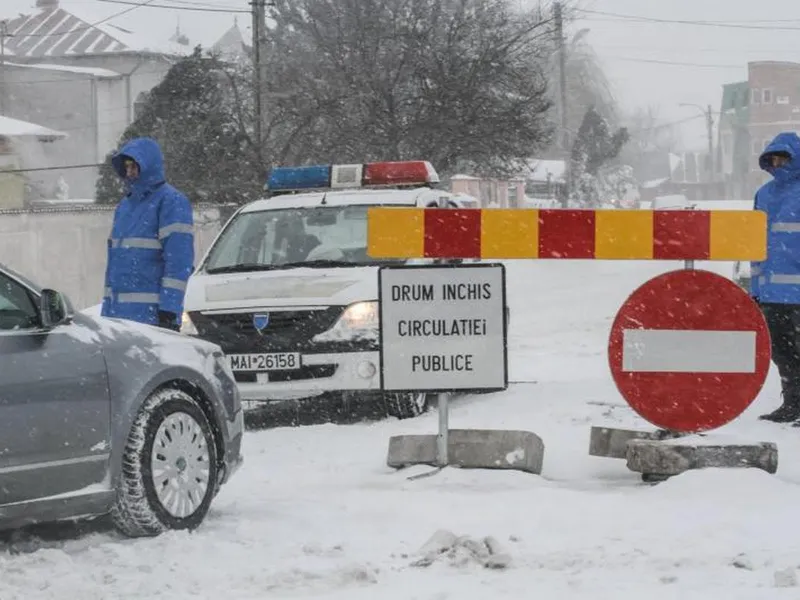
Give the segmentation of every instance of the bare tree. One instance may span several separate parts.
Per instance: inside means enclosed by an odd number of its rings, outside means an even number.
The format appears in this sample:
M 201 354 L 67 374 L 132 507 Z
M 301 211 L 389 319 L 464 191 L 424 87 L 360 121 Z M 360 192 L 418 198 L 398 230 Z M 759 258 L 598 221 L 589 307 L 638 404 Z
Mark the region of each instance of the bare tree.
M 444 174 L 466 166 L 480 172 L 499 174 L 516 171 L 526 158 L 550 142 L 551 129 L 546 115 L 550 105 L 543 68 L 547 49 L 543 40 L 553 32 L 539 11 L 516 13 L 505 0 L 277 0 L 273 14 L 275 22 L 270 51 L 270 132 L 271 162 L 395 160 L 417 158 L 431 160 Z
M 646 172 L 645 166 L 655 155 L 668 153 L 675 148 L 678 138 L 678 131 L 674 123 L 666 122 L 659 117 L 658 109 L 654 107 L 647 107 L 635 111 L 625 119 L 630 137 L 629 142 L 625 145 L 620 154 L 620 161 L 633 167 L 635 174 L 640 175 Z

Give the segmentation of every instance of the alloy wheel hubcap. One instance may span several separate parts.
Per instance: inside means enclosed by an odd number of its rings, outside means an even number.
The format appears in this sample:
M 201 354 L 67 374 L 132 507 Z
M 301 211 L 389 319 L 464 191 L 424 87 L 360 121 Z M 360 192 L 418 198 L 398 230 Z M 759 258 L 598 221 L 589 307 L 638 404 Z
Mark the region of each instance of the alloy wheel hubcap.
M 163 508 L 172 516 L 178 518 L 186 518 L 193 514 L 201 505 L 209 487 L 210 458 L 205 436 L 198 422 L 189 414 L 179 412 L 168 415 L 159 427 L 155 437 L 151 459 L 151 473 L 156 494 Z

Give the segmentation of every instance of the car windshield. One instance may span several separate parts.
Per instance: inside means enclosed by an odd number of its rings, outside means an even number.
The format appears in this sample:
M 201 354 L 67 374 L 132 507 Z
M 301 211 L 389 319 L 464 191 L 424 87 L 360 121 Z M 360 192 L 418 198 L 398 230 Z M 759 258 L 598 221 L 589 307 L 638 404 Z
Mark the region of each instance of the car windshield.
M 240 213 L 224 231 L 212 250 L 205 265 L 205 271 L 209 273 L 267 270 L 296 267 L 369 266 L 404 262 L 400 260 L 372 259 L 367 254 L 367 205 L 327 206 L 270 210 Z

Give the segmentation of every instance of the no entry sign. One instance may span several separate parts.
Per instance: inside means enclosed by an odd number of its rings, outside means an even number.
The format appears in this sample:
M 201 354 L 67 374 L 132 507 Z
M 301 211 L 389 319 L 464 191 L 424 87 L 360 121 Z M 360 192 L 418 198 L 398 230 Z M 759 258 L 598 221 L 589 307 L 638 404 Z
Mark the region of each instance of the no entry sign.
M 717 428 L 735 419 L 753 402 L 764 384 L 770 365 L 770 341 L 766 322 L 754 301 L 732 281 L 709 271 L 686 269 L 657 276 L 634 291 L 620 309 L 612 325 L 609 343 L 609 364 L 616 386 L 631 407 L 642 417 L 657 427 L 680 432 L 698 432 Z

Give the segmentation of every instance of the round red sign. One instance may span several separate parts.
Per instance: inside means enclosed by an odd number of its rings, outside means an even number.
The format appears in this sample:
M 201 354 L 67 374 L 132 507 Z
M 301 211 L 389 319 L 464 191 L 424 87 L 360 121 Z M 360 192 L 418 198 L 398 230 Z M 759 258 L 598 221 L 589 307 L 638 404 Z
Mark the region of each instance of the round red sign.
M 687 269 L 663 274 L 650 280 L 634 291 L 620 309 L 612 325 L 608 351 L 610 369 L 617 388 L 635 412 L 658 428 L 685 433 L 705 431 L 720 427 L 738 417 L 755 400 L 765 381 L 770 365 L 770 339 L 765 319 L 755 302 L 735 283 L 718 274 L 702 270 Z

